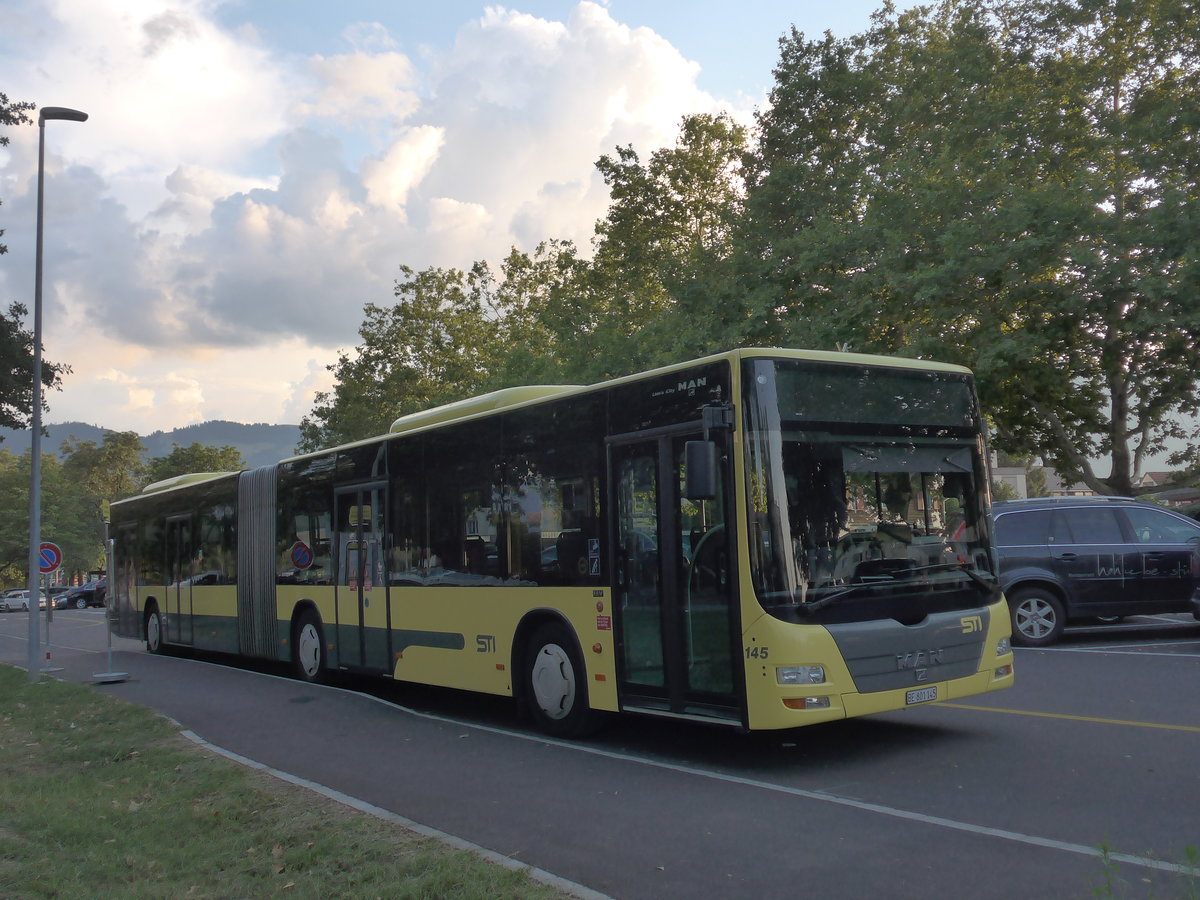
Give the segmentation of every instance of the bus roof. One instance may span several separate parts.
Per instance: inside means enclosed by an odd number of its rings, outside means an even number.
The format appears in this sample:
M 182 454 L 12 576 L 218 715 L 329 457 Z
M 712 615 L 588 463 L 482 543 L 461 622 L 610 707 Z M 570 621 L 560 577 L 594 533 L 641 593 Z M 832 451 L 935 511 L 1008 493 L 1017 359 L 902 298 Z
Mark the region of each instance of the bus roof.
M 187 485 L 195 484 L 223 477 L 240 474 L 236 472 L 210 472 L 208 473 L 193 473 L 176 476 L 153 483 L 143 488 L 141 494 L 147 494 L 156 493 Z
M 323 454 L 333 450 L 344 449 L 376 443 L 392 435 L 418 431 L 442 424 L 473 418 L 497 411 L 530 404 L 555 397 L 601 389 L 721 360 L 736 361 L 754 357 L 808 360 L 831 363 L 971 374 L 969 369 L 960 365 L 908 358 L 847 352 L 758 347 L 737 349 L 618 377 L 589 385 L 536 385 L 507 388 L 406 415 L 394 420 L 387 434 L 370 436 L 335 447 L 330 447 L 289 457 L 282 462 Z
M 581 389 L 580 385 L 533 385 L 501 389 L 490 393 L 446 404 L 400 417 L 394 421 L 389 430 L 390 434 L 403 433 L 427 426 L 455 420 L 532 401 L 544 399 Z

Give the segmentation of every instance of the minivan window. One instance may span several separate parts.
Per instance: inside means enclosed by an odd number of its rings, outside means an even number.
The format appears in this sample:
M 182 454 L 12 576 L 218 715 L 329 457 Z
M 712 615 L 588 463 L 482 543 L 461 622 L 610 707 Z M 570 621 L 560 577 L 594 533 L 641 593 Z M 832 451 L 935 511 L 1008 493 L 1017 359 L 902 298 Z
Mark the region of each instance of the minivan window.
M 1095 508 L 1078 508 L 1070 510 L 1066 517 L 1068 526 L 1074 543 L 1081 544 L 1107 544 L 1123 542 L 1123 537 L 1114 510 Z
M 1033 510 L 1025 512 L 1007 513 L 997 517 L 995 523 L 997 544 L 1001 546 L 1023 546 L 1044 544 L 1047 540 L 1047 531 L 1050 514 L 1048 510 Z

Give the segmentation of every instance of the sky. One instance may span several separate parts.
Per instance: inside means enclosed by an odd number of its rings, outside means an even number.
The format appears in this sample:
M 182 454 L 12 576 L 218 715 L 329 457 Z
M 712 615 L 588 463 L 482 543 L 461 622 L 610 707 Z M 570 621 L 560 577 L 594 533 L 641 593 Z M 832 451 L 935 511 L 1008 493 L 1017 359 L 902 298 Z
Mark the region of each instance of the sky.
M 295 425 L 312 408 L 314 392 L 333 386 L 327 367 L 357 344 L 364 303 L 390 304 L 400 265 L 464 267 L 554 238 L 572 239 L 585 249 L 609 201 L 593 163 L 618 146 L 632 144 L 642 157 L 674 142 L 683 115 L 724 111 L 749 124 L 770 90 L 780 37 L 794 27 L 811 37 L 865 30 L 876 1 L 533 0 L 508 6 L 450 0 L 0 0 L 0 90 L 13 100 L 83 110 L 89 121 L 46 123 L 42 340 L 46 359 L 72 366 L 60 392 L 48 392 L 48 423 L 74 421 L 145 434 L 212 420 Z M 0 258 L 0 304 L 33 307 L 38 129 L 30 125 L 3 130 L 12 143 L 0 151 L 0 228 L 10 252 Z

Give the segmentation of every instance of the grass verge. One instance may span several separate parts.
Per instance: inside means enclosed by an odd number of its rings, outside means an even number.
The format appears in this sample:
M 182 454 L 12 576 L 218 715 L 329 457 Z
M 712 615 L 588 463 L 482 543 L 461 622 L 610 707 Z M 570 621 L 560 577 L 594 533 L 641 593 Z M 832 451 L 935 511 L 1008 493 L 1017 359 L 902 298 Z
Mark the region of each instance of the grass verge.
M 47 680 L 31 686 L 26 673 L 0 665 L 0 893 L 5 898 L 81 897 L 176 898 L 280 897 L 293 898 L 512 898 L 516 900 L 562 900 L 571 896 L 531 879 L 526 873 L 507 869 L 231 762 L 186 740 L 171 723 L 147 710 L 79 685 Z

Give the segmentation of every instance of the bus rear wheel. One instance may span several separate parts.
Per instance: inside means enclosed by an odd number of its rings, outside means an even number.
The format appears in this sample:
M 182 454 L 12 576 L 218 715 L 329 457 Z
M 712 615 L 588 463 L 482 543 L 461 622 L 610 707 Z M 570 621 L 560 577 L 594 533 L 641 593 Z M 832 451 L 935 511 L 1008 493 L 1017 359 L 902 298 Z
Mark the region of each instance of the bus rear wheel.
M 549 622 L 537 628 L 528 644 L 525 665 L 525 700 L 527 708 L 539 730 L 558 737 L 577 737 L 594 730 L 598 723 L 598 716 L 589 708 L 584 668 L 581 664 L 573 635 L 567 627 L 558 622 Z
M 319 682 L 323 679 L 326 661 L 323 632 L 319 618 L 311 609 L 301 613 L 294 624 L 292 638 L 292 659 L 294 675 L 301 680 L 312 683 Z
M 162 621 L 157 605 L 152 605 L 148 611 L 145 623 L 145 629 L 146 649 L 153 654 L 162 654 L 164 651 Z

